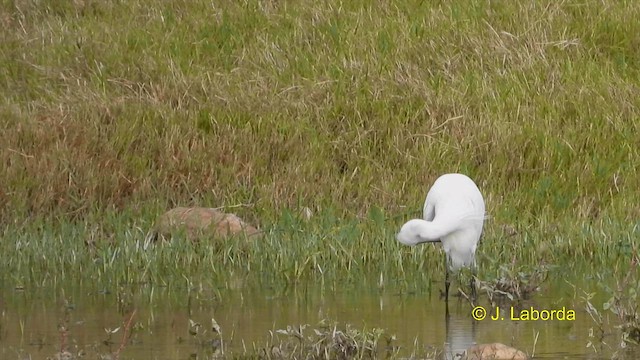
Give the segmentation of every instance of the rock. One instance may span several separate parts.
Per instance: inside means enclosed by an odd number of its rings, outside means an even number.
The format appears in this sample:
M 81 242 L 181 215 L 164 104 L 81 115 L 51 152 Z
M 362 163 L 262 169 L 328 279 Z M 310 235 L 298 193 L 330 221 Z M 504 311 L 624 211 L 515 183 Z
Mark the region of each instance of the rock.
M 178 207 L 165 213 L 158 218 L 154 227 L 155 239 L 159 236 L 166 238 L 170 238 L 172 234 L 183 231 L 188 238 L 192 240 L 196 240 L 200 237 L 205 236 L 224 238 L 234 235 L 243 233 L 247 236 L 253 236 L 261 233 L 256 228 L 246 223 L 234 214 L 224 213 L 214 208 L 192 207 L 194 208 Z
M 57 353 L 52 357 L 47 357 L 47 360 L 72 360 L 78 358 L 68 351 L 65 350 Z
M 312 210 L 311 209 L 307 207 L 303 207 L 300 211 L 300 214 L 303 221 L 308 221 L 312 218 L 313 214 Z
M 470 347 L 465 353 L 463 360 L 527 360 L 528 358 L 524 352 L 500 343 L 492 343 L 490 344 L 481 344 Z

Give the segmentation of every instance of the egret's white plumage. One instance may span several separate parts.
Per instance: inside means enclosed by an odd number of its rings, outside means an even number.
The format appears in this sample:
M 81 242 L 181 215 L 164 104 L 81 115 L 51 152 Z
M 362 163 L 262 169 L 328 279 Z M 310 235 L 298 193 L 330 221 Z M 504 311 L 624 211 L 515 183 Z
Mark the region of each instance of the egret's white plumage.
M 485 205 L 482 195 L 473 180 L 462 174 L 446 174 L 439 177 L 428 192 L 424 207 L 424 219 L 412 219 L 405 223 L 396 237 L 400 243 L 412 246 L 426 242 L 441 242 L 446 255 L 448 271 L 454 271 L 464 267 L 475 267 L 475 252 L 482 232 L 485 215 Z

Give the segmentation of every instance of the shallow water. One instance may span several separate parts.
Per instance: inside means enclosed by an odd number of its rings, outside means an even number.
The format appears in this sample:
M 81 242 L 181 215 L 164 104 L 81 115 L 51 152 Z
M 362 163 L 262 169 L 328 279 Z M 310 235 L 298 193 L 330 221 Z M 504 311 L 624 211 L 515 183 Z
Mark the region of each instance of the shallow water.
M 123 333 L 122 324 L 135 308 L 131 340 L 122 351 L 120 359 L 166 359 L 205 358 L 213 353 L 210 340 L 217 337 L 211 331 L 211 318 L 215 318 L 221 329 L 225 354 L 242 352 L 243 348 L 263 347 L 273 330 L 284 329 L 289 325 L 309 324 L 313 327 L 325 318 L 342 326 L 347 323 L 358 329 L 381 328 L 389 335 L 395 335 L 401 354 L 409 355 L 418 343 L 421 349 L 446 349 L 447 358 L 454 358 L 455 354 L 476 343 L 500 342 L 515 347 L 539 358 L 562 358 L 589 359 L 610 358 L 612 352 L 604 348 L 598 353 L 587 347 L 590 331 L 594 324 L 572 286 L 565 282 L 546 286 L 546 291 L 535 295 L 533 300 L 523 304 L 526 309 L 547 310 L 564 308 L 576 311 L 575 320 L 518 321 L 509 319 L 509 307 L 501 309 L 505 320 L 490 320 L 474 321 L 471 316 L 471 306 L 464 300 L 452 299 L 448 321 L 445 316 L 445 304 L 438 295 L 418 292 L 403 294 L 393 289 L 363 288 L 346 288 L 337 292 L 326 289 L 321 284 L 301 286 L 282 292 L 258 288 L 237 290 L 185 292 L 169 292 L 160 288 L 110 293 L 81 289 L 56 294 L 43 289 L 2 289 L 0 296 L 0 359 L 46 358 L 58 352 L 65 345 L 73 353 L 81 351 L 88 355 L 112 353 L 119 349 Z M 65 336 L 59 331 L 61 324 L 69 328 Z M 486 297 L 480 297 L 480 305 L 488 305 Z M 190 325 L 190 320 L 203 325 L 198 328 Z M 107 332 L 121 327 L 113 335 Z M 490 309 L 489 315 L 495 315 L 495 309 Z

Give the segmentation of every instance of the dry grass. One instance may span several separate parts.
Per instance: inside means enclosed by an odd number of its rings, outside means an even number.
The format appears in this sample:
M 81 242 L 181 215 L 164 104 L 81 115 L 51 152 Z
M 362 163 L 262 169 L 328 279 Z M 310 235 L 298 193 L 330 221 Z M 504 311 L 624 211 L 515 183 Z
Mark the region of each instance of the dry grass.
M 402 205 L 418 208 L 429 183 L 443 172 L 462 171 L 474 177 L 485 194 L 494 219 L 511 223 L 544 220 L 566 215 L 588 221 L 629 221 L 640 217 L 638 127 L 639 6 L 632 2 L 547 1 L 530 3 L 460 2 L 447 3 L 289 2 L 251 1 L 216 4 L 200 0 L 181 4 L 139 0 L 123 4 L 88 1 L 8 1 L 0 5 L 0 98 L 1 136 L 0 209 L 4 224 L 29 216 L 82 218 L 111 209 L 166 209 L 176 205 L 249 204 L 254 216 L 275 218 L 281 209 L 308 206 L 315 210 L 333 207 L 345 213 L 364 214 L 372 204 L 397 213 Z

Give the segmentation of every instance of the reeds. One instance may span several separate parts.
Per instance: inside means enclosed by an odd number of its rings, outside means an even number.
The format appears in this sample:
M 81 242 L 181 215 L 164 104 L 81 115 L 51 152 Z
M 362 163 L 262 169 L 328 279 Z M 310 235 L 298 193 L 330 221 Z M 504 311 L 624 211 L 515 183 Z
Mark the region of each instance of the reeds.
M 142 220 L 124 215 L 116 221 L 116 215 L 106 216 L 109 222 L 103 226 L 80 222 L 62 221 L 57 223 L 39 222 L 5 230 L 0 247 L 0 252 L 8 255 L 0 258 L 1 279 L 10 287 L 22 287 L 82 283 L 112 288 L 120 284 L 136 284 L 177 288 L 219 288 L 270 284 L 279 287 L 309 282 L 325 281 L 332 286 L 346 286 L 350 283 L 369 282 L 371 286 L 406 289 L 422 288 L 434 281 L 441 281 L 444 275 L 441 249 L 437 246 L 404 247 L 393 238 L 402 219 L 388 218 L 377 208 L 362 218 L 337 218 L 330 212 L 317 214 L 310 220 L 304 220 L 287 211 L 275 223 L 263 225 L 264 235 L 249 242 L 237 237 L 194 241 L 176 235 L 171 241 L 149 244 L 144 241 L 153 223 L 153 217 Z M 516 281 L 526 269 L 535 272 L 541 263 L 555 265 L 564 272 L 569 271 L 563 264 L 573 263 L 572 269 L 581 269 L 588 262 L 590 267 L 602 268 L 601 277 L 619 276 L 626 273 L 627 259 L 638 245 L 632 228 L 619 228 L 606 235 L 601 227 L 579 227 L 564 223 L 561 231 L 549 238 L 546 227 L 529 228 L 526 235 L 515 235 L 505 238 L 501 229 L 489 220 L 478 253 L 480 280 L 491 281 L 506 276 L 503 270 L 507 269 L 511 281 Z

